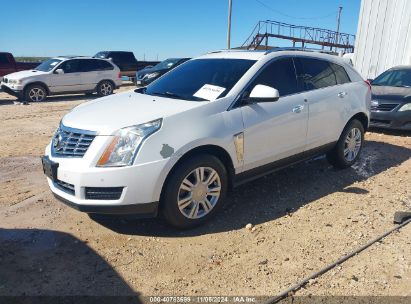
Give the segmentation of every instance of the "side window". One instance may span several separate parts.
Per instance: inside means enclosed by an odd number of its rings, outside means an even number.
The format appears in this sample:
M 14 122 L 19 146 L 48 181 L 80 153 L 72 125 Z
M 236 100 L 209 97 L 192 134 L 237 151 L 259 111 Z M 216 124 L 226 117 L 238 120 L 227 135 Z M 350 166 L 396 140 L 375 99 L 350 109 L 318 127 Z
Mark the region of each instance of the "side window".
M 89 72 L 96 71 L 100 70 L 99 60 L 93 59 L 82 59 L 80 60 L 81 70 L 83 72 Z
M 112 70 L 114 69 L 113 65 L 106 61 L 102 60 L 95 60 L 98 61 L 99 66 L 100 70 Z
M 81 72 L 80 67 L 79 60 L 68 60 L 64 62 L 57 68 L 59 69 L 63 69 L 63 70 L 65 74 L 70 73 L 74 73 Z
M 281 96 L 283 96 L 297 93 L 301 91 L 298 85 L 293 61 L 290 57 L 286 59 L 280 59 L 270 64 L 261 72 L 253 82 L 250 88 L 250 92 L 256 85 L 264 85 L 272 87 L 278 90 Z
M 132 54 L 130 53 L 122 53 L 121 55 L 122 61 L 128 63 L 132 63 L 134 61 L 133 58 Z
M 344 67 L 341 66 L 337 64 L 331 63 L 330 64 L 335 73 L 336 77 L 337 83 L 340 84 L 350 83 L 351 81 Z
M 306 90 L 314 90 L 337 85 L 336 75 L 328 62 L 323 60 L 308 58 L 300 58 L 297 60 L 300 64 L 297 64 L 297 75 L 299 79 L 303 84 Z
M 8 55 L 6 54 L 0 54 L 0 65 L 4 64 L 8 64 L 9 62 Z

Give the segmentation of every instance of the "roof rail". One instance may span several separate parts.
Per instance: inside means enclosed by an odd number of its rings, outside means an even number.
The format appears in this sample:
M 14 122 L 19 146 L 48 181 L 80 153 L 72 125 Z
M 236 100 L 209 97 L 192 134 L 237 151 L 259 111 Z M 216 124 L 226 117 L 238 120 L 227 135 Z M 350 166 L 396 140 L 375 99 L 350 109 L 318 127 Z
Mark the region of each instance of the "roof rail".
M 310 48 L 292 47 L 276 47 L 266 51 L 265 54 L 268 54 L 273 52 L 284 51 L 297 51 L 314 52 L 327 54 L 334 55 L 338 55 L 338 53 L 321 49 Z
M 225 52 L 233 52 L 231 53 L 238 52 L 265 52 L 265 50 L 252 50 L 236 48 L 232 48 L 234 49 L 226 49 L 211 51 L 206 54 L 209 54 Z
M 71 55 L 70 55 L 60 55 L 55 58 L 71 58 L 69 59 L 73 58 L 86 57 L 89 57 L 87 56 Z

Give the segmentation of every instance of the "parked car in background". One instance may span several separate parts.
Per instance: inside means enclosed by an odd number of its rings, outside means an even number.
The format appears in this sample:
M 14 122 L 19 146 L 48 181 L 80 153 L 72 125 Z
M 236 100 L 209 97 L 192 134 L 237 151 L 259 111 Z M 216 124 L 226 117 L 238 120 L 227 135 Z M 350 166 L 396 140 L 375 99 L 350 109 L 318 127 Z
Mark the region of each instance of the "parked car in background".
M 0 52 L 0 82 L 4 76 L 11 73 L 12 73 L 25 70 L 29 70 L 34 68 L 39 65 L 39 61 L 38 63 L 34 62 L 35 63 L 27 62 L 16 62 L 15 58 L 14 57 L 11 53 L 4 52 Z
M 56 197 L 70 206 L 89 213 L 134 214 L 153 216 L 160 212 L 170 224 L 180 228 L 188 228 L 204 223 L 222 207 L 229 188 L 295 163 L 325 153 L 329 161 L 337 168 L 347 168 L 354 164 L 360 155 L 364 140 L 364 133 L 369 123 L 370 87 L 353 68 L 338 57 L 311 52 L 274 50 L 269 52 L 251 51 L 228 51 L 214 52 L 189 61 L 166 74 L 146 87 L 104 98 L 96 103 L 83 104 L 64 116 L 42 159 L 49 186 Z
M 152 82 L 156 79 L 185 62 L 192 58 L 169 58 L 159 63 L 153 67 L 147 68 L 141 70 L 136 73 L 136 86 L 146 86 Z
M 1 88 L 6 92 L 21 99 L 31 102 L 37 102 L 44 101 L 48 95 L 57 95 L 75 93 L 83 93 L 90 94 L 97 92 L 99 96 L 106 96 L 112 94 L 114 90 L 122 84 L 120 72 L 119 68 L 109 60 L 83 57 L 54 57 L 42 63 L 32 70 L 18 72 L 6 75 L 1 82 Z
M 411 130 L 411 66 L 399 66 L 388 70 L 380 75 L 376 79 L 371 81 L 372 87 L 371 116 L 371 126 L 380 128 L 404 130 Z
M 143 69 L 147 67 L 151 67 L 158 63 L 157 61 L 137 61 L 133 53 L 128 51 L 100 51 L 92 57 L 96 58 L 111 59 L 120 69 L 121 75 L 133 78 L 135 77 L 137 71 Z

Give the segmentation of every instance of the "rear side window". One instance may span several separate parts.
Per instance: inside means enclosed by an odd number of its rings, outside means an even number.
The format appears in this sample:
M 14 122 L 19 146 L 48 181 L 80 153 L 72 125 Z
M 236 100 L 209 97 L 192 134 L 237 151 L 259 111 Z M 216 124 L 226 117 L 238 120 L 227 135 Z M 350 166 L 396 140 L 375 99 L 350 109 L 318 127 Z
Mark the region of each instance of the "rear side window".
M 108 62 L 103 60 L 95 60 L 98 61 L 99 69 L 102 70 L 113 70 L 114 68 L 114 66 Z
M 7 54 L 0 54 L 0 64 L 8 64 L 9 62 L 9 60 Z
M 111 64 L 103 60 L 91 59 L 82 59 L 81 62 L 81 70 L 84 72 L 100 71 L 105 70 L 113 70 L 114 68 Z
M 341 66 L 337 64 L 331 63 L 330 64 L 332 68 L 335 73 L 337 82 L 339 84 L 343 84 L 351 82 L 351 81 L 344 67 Z
M 298 85 L 293 61 L 290 57 L 286 59 L 281 59 L 269 64 L 257 77 L 253 82 L 251 86 L 250 91 L 257 85 L 264 85 L 272 87 L 278 90 L 281 96 L 283 96 L 297 93 L 301 91 Z
M 82 59 L 81 62 L 81 71 L 84 72 L 88 72 L 95 71 L 99 70 L 99 65 L 98 60 L 88 59 Z
M 132 53 L 120 53 L 120 55 L 121 61 L 125 62 L 130 63 L 135 61 L 133 56 Z
M 299 58 L 295 61 L 300 63 L 297 64 L 297 74 L 299 79 L 303 84 L 306 90 L 314 90 L 337 85 L 336 75 L 329 62 L 323 60 L 308 58 Z

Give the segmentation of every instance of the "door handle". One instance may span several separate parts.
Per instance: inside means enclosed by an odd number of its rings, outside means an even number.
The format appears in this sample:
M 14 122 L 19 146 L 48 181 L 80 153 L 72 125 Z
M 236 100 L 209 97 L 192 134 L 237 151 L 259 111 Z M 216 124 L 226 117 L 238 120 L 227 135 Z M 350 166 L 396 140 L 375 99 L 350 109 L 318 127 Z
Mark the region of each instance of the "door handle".
M 338 92 L 338 97 L 343 98 L 347 95 L 347 92 L 340 92 L 339 94 Z
M 302 113 L 300 112 L 304 109 L 304 105 L 297 105 L 299 106 L 295 106 L 292 110 L 292 112 L 297 113 Z

